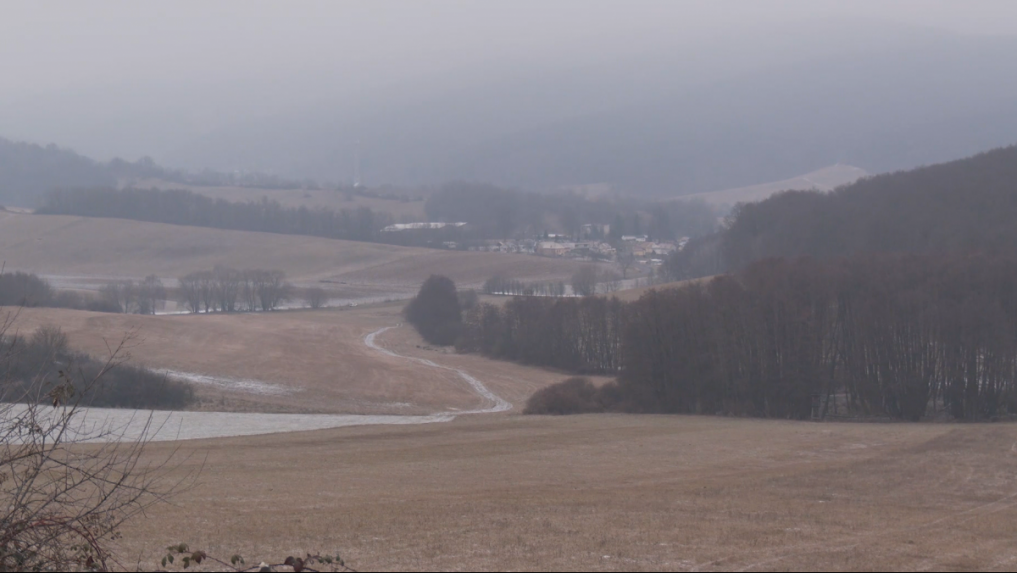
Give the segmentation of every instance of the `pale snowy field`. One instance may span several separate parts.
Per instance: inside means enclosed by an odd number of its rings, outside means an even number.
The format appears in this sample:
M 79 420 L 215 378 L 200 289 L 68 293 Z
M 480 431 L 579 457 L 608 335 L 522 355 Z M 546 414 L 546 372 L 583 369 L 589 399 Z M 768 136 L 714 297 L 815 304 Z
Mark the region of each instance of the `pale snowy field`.
M 315 430 L 364 425 L 407 425 L 448 422 L 456 416 L 449 414 L 438 414 L 423 416 L 301 414 L 210 412 L 147 411 L 123 409 L 88 408 L 80 410 L 73 416 L 70 440 L 87 442 L 104 441 L 135 441 L 143 438 L 149 441 L 168 441 L 241 436 Z M 24 411 L 25 405 L 14 404 L 3 407 L 11 409 L 2 418 L 11 419 Z M 39 409 L 39 417 L 44 419 L 56 413 L 54 408 L 46 406 Z

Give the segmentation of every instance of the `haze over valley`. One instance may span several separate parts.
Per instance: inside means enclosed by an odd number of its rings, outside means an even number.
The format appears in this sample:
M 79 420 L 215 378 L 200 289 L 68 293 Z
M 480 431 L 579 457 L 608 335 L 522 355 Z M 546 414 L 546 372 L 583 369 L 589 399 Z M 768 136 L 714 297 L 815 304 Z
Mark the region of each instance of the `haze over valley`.
M 1017 75 L 1017 2 L 924 0 L 529 1 L 153 2 L 10 2 L 0 19 L 0 496 L 0 570 L 366 571 L 371 570 L 1012 570 L 1017 486 Z

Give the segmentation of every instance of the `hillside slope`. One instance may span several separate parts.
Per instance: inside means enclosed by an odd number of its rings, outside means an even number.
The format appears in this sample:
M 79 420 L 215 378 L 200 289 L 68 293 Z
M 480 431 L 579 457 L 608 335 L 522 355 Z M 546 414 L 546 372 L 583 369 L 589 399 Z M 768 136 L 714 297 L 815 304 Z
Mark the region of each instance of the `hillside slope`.
M 764 258 L 808 256 L 823 259 L 862 253 L 978 253 L 1017 255 L 1017 178 L 1017 145 L 946 163 L 865 178 L 829 193 L 791 191 L 779 194 L 759 203 L 747 203 L 737 213 L 729 228 L 692 245 L 669 261 L 668 268 L 673 278 L 688 278 L 735 269 Z
M 280 117 L 218 129 L 166 159 L 193 167 L 269 169 L 279 173 L 348 180 L 350 165 L 335 158 L 353 158 L 355 141 L 361 140 L 363 172 L 369 182 L 432 184 L 460 178 L 534 190 L 604 182 L 616 190 L 671 197 L 781 180 L 837 163 L 856 165 L 870 172 L 911 168 L 974 153 L 1009 143 L 1017 129 L 1017 38 L 932 36 L 899 30 L 841 29 L 836 25 L 812 36 L 787 36 L 816 49 L 808 58 L 791 58 L 718 77 L 695 73 L 673 54 L 645 68 L 651 72 L 635 78 L 608 67 L 521 76 L 468 90 L 450 90 L 420 101 L 391 102 L 360 114 L 342 106 L 302 109 Z M 822 33 L 848 35 L 851 42 L 871 49 L 832 54 L 821 51 Z M 698 77 L 685 83 L 672 78 Z M 762 38 L 761 47 L 776 41 Z
M 681 199 L 698 199 L 715 206 L 733 206 L 738 203 L 762 201 L 781 191 L 796 190 L 804 190 L 831 191 L 839 187 L 853 183 L 868 174 L 865 170 L 849 165 L 837 164 L 789 179 L 737 188 L 694 194 L 683 197 Z
M 583 263 L 523 255 L 432 250 L 300 236 L 179 226 L 126 220 L 0 212 L 0 250 L 8 268 L 52 276 L 102 279 L 120 277 L 140 278 L 150 274 L 169 279 L 219 264 L 240 268 L 281 269 L 294 281 L 308 283 L 323 280 L 361 285 L 365 290 L 376 286 L 379 293 L 414 290 L 431 274 L 445 274 L 462 285 L 478 285 L 498 272 L 526 280 L 568 279 Z
M 0 138 L 0 204 L 7 206 L 34 207 L 40 204 L 44 193 L 54 188 L 80 186 L 102 186 L 115 185 L 116 179 L 104 166 L 74 152 L 51 145 L 45 147 L 27 143 L 15 142 Z

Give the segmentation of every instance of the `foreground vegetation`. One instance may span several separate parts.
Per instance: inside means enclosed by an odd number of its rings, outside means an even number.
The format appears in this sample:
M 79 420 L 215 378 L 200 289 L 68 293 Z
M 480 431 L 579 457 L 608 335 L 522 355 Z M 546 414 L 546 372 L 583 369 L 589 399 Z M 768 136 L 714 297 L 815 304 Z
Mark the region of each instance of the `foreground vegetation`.
M 194 401 L 193 390 L 189 384 L 172 380 L 163 375 L 121 362 L 109 364 L 70 349 L 67 336 L 57 328 L 44 326 L 29 337 L 6 335 L 0 339 L 5 367 L 7 399 L 23 402 L 44 401 L 59 387 L 82 406 L 174 410 L 185 408 Z

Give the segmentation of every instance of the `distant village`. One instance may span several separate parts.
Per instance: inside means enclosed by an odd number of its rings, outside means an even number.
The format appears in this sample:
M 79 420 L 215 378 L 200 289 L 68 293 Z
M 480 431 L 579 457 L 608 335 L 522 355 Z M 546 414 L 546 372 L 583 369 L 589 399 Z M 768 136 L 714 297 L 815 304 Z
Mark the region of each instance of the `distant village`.
M 580 236 L 589 238 L 577 240 L 571 235 L 548 233 L 534 238 L 485 240 L 483 244 L 464 247 L 453 240 L 443 243 L 444 247 L 451 250 L 510 253 L 591 261 L 600 260 L 606 261 L 619 260 L 619 252 L 630 254 L 638 264 L 658 266 L 671 254 L 684 248 L 689 240 L 689 236 L 673 241 L 651 241 L 647 235 L 624 235 L 613 244 L 597 237 L 604 237 L 610 235 L 610 225 L 597 225 L 587 224 L 582 226 Z M 392 225 L 382 230 L 389 232 L 466 226 L 464 222 L 449 223 L 420 222 Z

